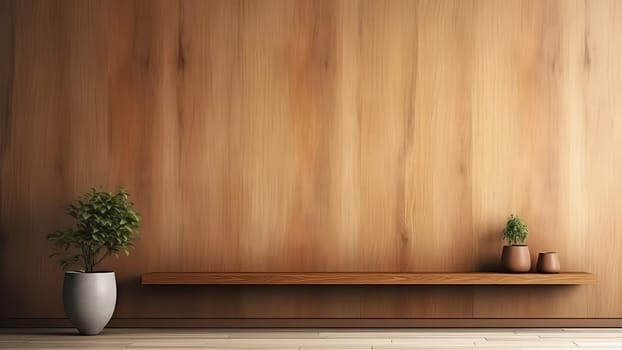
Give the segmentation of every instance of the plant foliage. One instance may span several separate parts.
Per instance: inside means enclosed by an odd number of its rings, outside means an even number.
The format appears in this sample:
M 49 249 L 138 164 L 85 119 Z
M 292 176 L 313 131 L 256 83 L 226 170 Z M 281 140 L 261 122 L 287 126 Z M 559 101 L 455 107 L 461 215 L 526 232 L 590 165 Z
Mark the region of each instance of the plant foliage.
M 121 251 L 129 256 L 129 249 L 133 247 L 133 241 L 140 225 L 140 216 L 133 208 L 133 204 L 128 199 L 129 195 L 125 189 L 121 188 L 117 193 L 103 192 L 93 189 L 70 204 L 67 210 L 68 214 L 75 219 L 75 227 L 57 231 L 47 235 L 47 239 L 53 242 L 55 247 L 54 253 L 49 256 L 59 256 L 60 267 L 64 270 L 72 266 L 79 266 L 85 272 L 93 272 L 96 265 L 106 258 L 112 255 L 118 256 Z
M 529 231 L 526 223 L 519 217 L 517 215 L 511 214 L 507 221 L 506 226 L 502 232 L 503 237 L 507 240 L 510 245 L 521 245 L 525 244 Z

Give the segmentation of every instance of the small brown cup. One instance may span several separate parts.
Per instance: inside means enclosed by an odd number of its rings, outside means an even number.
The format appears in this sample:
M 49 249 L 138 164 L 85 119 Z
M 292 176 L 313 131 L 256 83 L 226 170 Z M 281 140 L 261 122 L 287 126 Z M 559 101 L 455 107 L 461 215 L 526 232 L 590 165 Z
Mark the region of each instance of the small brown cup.
M 555 252 L 545 252 L 543 253 L 539 253 L 537 263 L 537 272 L 542 273 L 560 273 L 560 266 L 558 254 Z

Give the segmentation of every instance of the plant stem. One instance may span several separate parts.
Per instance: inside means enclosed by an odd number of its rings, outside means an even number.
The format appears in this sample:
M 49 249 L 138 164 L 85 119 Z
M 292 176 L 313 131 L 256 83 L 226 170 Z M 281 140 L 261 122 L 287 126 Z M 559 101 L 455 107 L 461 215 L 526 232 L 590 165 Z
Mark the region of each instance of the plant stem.
M 100 256 L 102 257 L 93 264 L 93 267 L 97 265 L 105 258 L 108 256 L 105 252 L 103 256 Z
M 92 248 L 89 248 L 90 255 L 90 265 L 89 272 L 93 272 L 94 260 L 94 254 Z
M 85 271 L 86 272 L 88 268 L 88 260 L 86 254 L 86 248 L 83 244 L 81 247 L 81 254 L 83 262 L 83 267 Z
M 88 264 L 86 272 L 92 272 L 92 251 L 90 247 L 87 247 L 87 262 Z

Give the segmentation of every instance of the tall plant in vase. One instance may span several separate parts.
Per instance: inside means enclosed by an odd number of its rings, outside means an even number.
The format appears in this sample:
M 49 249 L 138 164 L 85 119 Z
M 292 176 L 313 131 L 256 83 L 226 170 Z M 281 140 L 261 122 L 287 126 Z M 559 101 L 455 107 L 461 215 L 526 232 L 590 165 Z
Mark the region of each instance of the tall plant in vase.
M 67 212 L 76 221 L 73 227 L 47 234 L 47 239 L 54 243 L 55 248 L 51 256 L 58 257 L 61 268 L 65 270 L 63 288 L 63 301 L 66 314 L 82 334 L 95 335 L 100 333 L 112 316 L 116 302 L 116 283 L 114 271 L 95 271 L 97 265 L 110 256 L 117 256 L 121 253 L 128 255 L 140 225 L 140 217 L 129 200 L 129 193 L 122 188 L 115 193 L 100 191 L 93 189 L 70 204 Z
M 531 260 L 529 250 L 526 242 L 529 232 L 527 225 L 518 215 L 511 214 L 508 218 L 505 227 L 502 232 L 502 236 L 509 243 L 503 247 L 502 258 L 502 264 L 505 271 L 518 273 L 523 272 L 529 272 L 531 267 Z

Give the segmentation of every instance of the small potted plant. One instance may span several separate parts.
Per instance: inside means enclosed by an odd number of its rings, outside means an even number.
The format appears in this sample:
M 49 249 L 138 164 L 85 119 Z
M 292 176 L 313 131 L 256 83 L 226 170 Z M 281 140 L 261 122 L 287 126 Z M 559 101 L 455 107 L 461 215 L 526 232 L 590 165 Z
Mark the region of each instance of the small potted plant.
M 93 189 L 69 205 L 68 213 L 75 221 L 75 227 L 57 231 L 47 235 L 47 239 L 54 243 L 55 249 L 51 256 L 59 256 L 60 267 L 64 270 L 76 266 L 80 269 L 73 271 L 64 271 L 63 300 L 65 312 L 76 328 L 84 335 L 98 335 L 112 317 L 116 303 L 116 283 L 114 271 L 95 271 L 96 266 L 106 258 L 121 253 L 128 255 L 139 226 L 140 216 L 133 208 L 133 204 L 128 199 L 128 193 L 124 188 L 115 193 L 103 192 Z
M 531 267 L 531 260 L 529 250 L 526 241 L 529 232 L 526 223 L 519 217 L 517 215 L 511 214 L 508 219 L 506 225 L 502 232 L 504 238 L 509 243 L 503 247 L 502 258 L 502 265 L 505 271 L 518 273 L 521 272 L 529 272 Z

